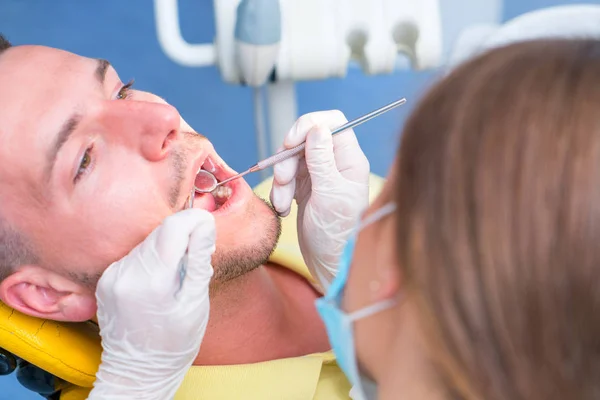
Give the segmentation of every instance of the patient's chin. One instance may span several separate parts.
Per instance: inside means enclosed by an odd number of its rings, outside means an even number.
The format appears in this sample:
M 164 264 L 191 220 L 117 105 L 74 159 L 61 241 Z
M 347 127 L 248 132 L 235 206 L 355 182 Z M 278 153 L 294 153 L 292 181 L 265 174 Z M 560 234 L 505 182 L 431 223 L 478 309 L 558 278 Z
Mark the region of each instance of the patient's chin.
M 242 221 L 236 226 L 217 227 L 217 239 L 216 250 L 212 258 L 212 262 L 214 270 L 213 282 L 220 284 L 231 281 L 246 274 L 267 262 L 275 247 L 281 233 L 281 221 L 271 206 L 262 199 L 255 197 Z

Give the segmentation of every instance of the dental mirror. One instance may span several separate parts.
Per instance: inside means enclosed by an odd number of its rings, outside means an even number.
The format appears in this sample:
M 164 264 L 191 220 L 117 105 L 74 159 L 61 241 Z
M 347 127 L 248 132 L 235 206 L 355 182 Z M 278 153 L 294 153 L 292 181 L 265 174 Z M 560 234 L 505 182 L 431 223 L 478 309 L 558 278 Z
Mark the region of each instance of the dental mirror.
M 214 175 L 208 171 L 200 169 L 197 174 L 195 180 L 194 184 L 194 188 L 196 192 L 203 193 L 209 193 L 213 191 L 217 188 L 218 184 L 219 183 Z

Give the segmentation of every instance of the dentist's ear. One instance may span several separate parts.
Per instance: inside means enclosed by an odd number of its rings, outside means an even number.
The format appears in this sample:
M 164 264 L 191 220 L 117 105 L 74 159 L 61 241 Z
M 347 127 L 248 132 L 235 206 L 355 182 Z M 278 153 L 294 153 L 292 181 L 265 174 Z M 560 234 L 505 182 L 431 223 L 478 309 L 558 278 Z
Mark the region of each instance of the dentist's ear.
M 23 265 L 0 283 L 0 298 L 4 303 L 18 311 L 31 316 L 46 319 L 77 322 L 92 319 L 96 312 L 96 302 L 94 290 L 82 284 L 71 280 L 57 273 L 35 265 Z
M 375 265 L 371 280 L 369 283 L 370 300 L 374 302 L 387 300 L 398 296 L 402 288 L 403 280 L 398 266 L 395 252 L 388 249 L 382 250 L 381 258 L 386 261 L 386 262 Z

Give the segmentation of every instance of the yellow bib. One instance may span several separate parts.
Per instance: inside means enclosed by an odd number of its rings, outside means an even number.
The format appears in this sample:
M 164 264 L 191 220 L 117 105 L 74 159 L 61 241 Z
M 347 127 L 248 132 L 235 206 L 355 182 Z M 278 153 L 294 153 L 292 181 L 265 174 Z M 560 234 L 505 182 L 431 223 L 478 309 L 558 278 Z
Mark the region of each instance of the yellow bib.
M 268 400 L 299 399 L 348 399 L 350 386 L 336 363 L 332 352 L 323 353 L 253 364 L 228 366 L 192 367 L 186 376 L 176 396 L 177 400 L 202 398 L 215 399 L 255 399 Z M 46 320 L 28 316 L 14 310 L 0 302 L 0 347 L 63 380 L 60 400 L 84 400 L 93 386 L 102 350 L 97 327 L 92 323 L 69 323 Z M 294 271 L 314 283 L 304 263 L 298 246 L 296 224 L 296 209 L 294 204 L 290 215 L 282 221 L 282 235 L 270 261 Z M 255 193 L 268 200 L 272 179 L 268 179 L 255 187 Z M 371 174 L 371 201 L 379 193 L 383 185 L 383 179 Z
M 285 399 L 306 400 L 349 400 L 349 392 L 351 387 L 342 371 L 338 367 L 332 352 L 328 352 L 299 357 L 276 360 L 261 363 L 227 366 L 193 366 L 188 372 L 176 395 L 174 400 L 190 400 L 199 398 L 216 399 L 279 400 Z

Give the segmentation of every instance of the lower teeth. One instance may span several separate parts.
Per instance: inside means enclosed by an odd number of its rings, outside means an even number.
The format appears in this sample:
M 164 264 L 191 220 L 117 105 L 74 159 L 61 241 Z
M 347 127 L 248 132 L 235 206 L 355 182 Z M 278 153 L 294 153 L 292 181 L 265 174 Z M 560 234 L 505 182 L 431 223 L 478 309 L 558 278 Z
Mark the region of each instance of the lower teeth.
M 230 197 L 232 193 L 232 192 L 231 188 L 224 186 L 220 186 L 210 193 L 214 196 L 214 197 L 216 201 L 220 205 L 221 205 L 227 201 Z

